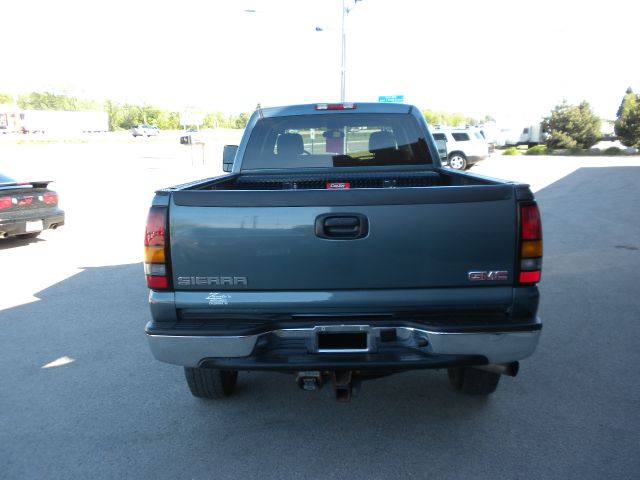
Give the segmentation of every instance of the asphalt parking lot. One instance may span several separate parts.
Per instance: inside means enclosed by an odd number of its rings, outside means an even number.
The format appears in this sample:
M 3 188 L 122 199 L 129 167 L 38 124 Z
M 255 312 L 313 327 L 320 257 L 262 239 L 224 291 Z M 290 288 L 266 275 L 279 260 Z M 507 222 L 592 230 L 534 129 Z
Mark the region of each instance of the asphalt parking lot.
M 529 182 L 536 192 L 543 216 L 545 251 L 540 314 L 545 323 L 540 346 L 532 358 L 522 361 L 519 377 L 503 379 L 496 393 L 486 400 L 459 395 L 450 388 L 444 371 L 409 372 L 365 383 L 360 396 L 345 405 L 319 393 L 302 392 L 290 377 L 278 374 L 241 374 L 236 396 L 220 402 L 201 401 L 189 395 L 180 368 L 154 361 L 142 332 L 149 315 L 141 259 L 144 218 L 154 189 L 220 173 L 222 138 L 211 142 L 204 158 L 173 141 L 143 139 L 139 142 L 23 145 L 0 143 L 1 169 L 52 178 L 67 214 L 67 226 L 30 241 L 9 239 L 0 243 L 0 479 L 85 478 L 225 478 L 439 478 L 521 478 L 632 479 L 640 473 L 640 348 L 640 304 L 637 277 L 640 266 L 640 158 L 495 157 L 473 167 L 472 171 L 485 175 Z

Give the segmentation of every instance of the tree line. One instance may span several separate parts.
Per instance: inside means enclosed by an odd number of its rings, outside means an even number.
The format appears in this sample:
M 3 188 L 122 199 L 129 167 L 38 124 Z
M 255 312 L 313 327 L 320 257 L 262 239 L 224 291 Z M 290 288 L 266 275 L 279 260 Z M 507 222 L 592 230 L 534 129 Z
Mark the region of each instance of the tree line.
M 477 125 L 495 121 L 494 118 L 488 115 L 481 119 L 477 119 L 473 117 L 467 116 L 461 113 L 452 113 L 430 110 L 421 110 L 425 118 L 430 125 L 446 125 L 450 126 L 463 125 Z
M 108 113 L 110 131 L 128 129 L 135 124 L 147 124 L 154 125 L 161 129 L 180 129 L 180 113 L 145 104 L 120 103 L 109 100 L 102 102 L 49 93 L 31 92 L 33 93 L 21 95 L 15 100 L 11 94 L 0 93 L 0 104 L 13 104 L 14 100 L 18 107 L 24 110 L 104 111 Z M 543 130 L 547 136 L 547 147 L 552 148 L 572 149 L 577 148 L 588 149 L 602 139 L 601 128 L 601 121 L 593 112 L 589 104 L 585 100 L 578 105 L 572 105 L 563 100 L 542 122 Z M 624 146 L 640 148 L 640 96 L 629 87 L 626 91 L 620 104 L 614 126 L 615 134 Z M 207 112 L 204 116 L 202 128 L 244 128 L 251 113 L 242 113 L 236 116 L 224 114 L 220 112 Z M 457 125 L 461 124 L 474 125 L 494 120 L 488 115 L 481 120 L 459 114 L 424 110 L 423 114 L 430 124 Z
M 547 146 L 552 149 L 556 148 L 567 149 L 588 149 L 602 139 L 601 126 L 601 120 L 593 113 L 589 104 L 585 100 L 578 105 L 572 105 L 564 101 L 554 108 L 549 116 L 542 121 L 543 131 L 548 135 Z M 624 146 L 640 148 L 640 95 L 635 94 L 630 86 L 624 95 L 617 112 L 614 124 L 614 132 L 617 138 Z
M 555 106 L 548 116 L 540 123 L 547 139 L 545 144 L 551 149 L 589 149 L 602 139 L 601 119 L 594 114 L 588 102 L 584 101 L 577 105 L 562 101 L 559 105 Z M 640 96 L 629 87 L 623 97 L 614 125 L 614 131 L 616 136 L 624 146 L 640 148 Z M 430 124 L 459 125 L 479 125 L 493 120 L 488 114 L 484 119 L 478 120 L 458 113 L 454 114 L 424 110 L 422 113 Z
M 159 107 L 147 104 L 120 103 L 110 100 L 101 102 L 45 92 L 34 92 L 27 94 L 19 95 L 16 100 L 11 94 L 0 93 L 0 104 L 16 104 L 21 110 L 52 110 L 75 111 L 105 111 L 108 115 L 109 131 L 126 130 L 137 124 L 145 124 L 154 125 L 163 130 L 180 129 L 180 112 L 167 110 Z M 238 115 L 226 115 L 221 112 L 205 112 L 202 127 L 207 128 L 244 128 L 249 118 L 250 113 L 242 113 Z

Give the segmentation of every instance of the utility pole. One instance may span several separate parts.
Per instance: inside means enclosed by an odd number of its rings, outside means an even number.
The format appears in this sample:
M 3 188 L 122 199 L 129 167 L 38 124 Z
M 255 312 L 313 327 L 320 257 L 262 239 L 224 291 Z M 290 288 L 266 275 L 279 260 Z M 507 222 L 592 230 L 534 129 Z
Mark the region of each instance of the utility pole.
M 342 37 L 341 68 L 341 93 L 340 100 L 343 104 L 345 101 L 346 77 L 346 30 L 345 25 L 347 16 L 350 12 L 355 6 L 359 0 L 354 0 L 354 4 L 351 8 L 347 7 L 344 0 L 342 0 L 342 29 L 341 27 Z
M 345 101 L 345 96 L 346 74 L 346 39 L 345 22 L 348 11 L 345 5 L 345 0 L 342 0 L 342 12 L 341 45 L 341 93 L 340 100 L 343 104 Z

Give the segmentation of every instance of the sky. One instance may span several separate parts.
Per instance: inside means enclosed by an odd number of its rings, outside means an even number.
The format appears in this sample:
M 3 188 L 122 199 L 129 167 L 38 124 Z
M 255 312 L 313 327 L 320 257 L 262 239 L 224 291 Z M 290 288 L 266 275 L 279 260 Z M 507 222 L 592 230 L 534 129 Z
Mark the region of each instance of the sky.
M 2 0 L 1 25 L 4 42 L 0 59 L 0 93 L 22 93 L 44 91 L 96 99 L 152 104 L 177 110 L 202 109 L 235 114 L 262 106 L 339 101 L 340 95 L 342 0 L 159 0 L 140 2 L 129 0 Z M 573 104 L 586 100 L 598 116 L 613 120 L 627 86 L 640 93 L 640 41 L 633 27 L 640 13 L 638 0 L 593 0 L 585 3 L 572 0 L 537 0 L 533 2 L 514 0 L 361 0 L 344 0 L 351 9 L 346 18 L 346 101 L 376 101 L 382 95 L 403 95 L 406 102 L 422 108 L 481 117 L 489 115 L 502 122 L 532 122 L 547 114 L 564 99 Z

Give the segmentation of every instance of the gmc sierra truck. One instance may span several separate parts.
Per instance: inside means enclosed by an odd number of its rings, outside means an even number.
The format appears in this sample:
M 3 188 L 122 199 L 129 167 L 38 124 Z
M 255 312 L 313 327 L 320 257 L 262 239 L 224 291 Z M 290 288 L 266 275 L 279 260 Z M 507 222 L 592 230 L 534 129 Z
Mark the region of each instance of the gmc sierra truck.
M 157 191 L 148 216 L 145 235 L 145 271 L 152 319 L 145 330 L 153 355 L 160 361 L 182 366 L 192 395 L 203 398 L 219 398 L 232 394 L 240 370 L 291 372 L 304 390 L 326 389 L 343 401 L 358 391 L 362 380 L 414 369 L 446 369 L 452 386 L 463 393 L 486 395 L 494 392 L 502 375 L 516 376 L 519 361 L 533 354 L 543 325 L 537 315 L 542 258 L 542 230 L 538 207 L 528 186 L 443 168 L 436 144 L 419 109 L 405 104 L 341 103 L 304 105 L 259 109 L 251 116 L 239 146 L 224 146 L 223 169 L 227 174 Z

